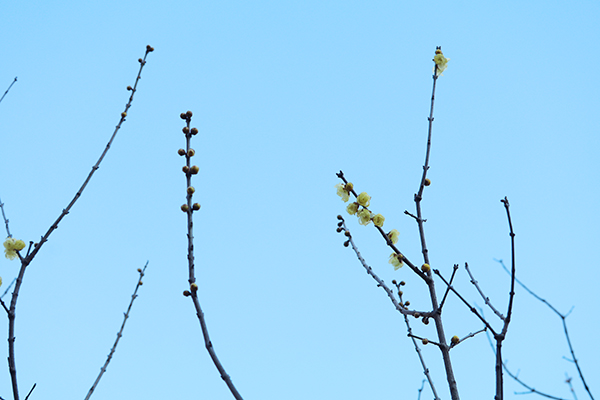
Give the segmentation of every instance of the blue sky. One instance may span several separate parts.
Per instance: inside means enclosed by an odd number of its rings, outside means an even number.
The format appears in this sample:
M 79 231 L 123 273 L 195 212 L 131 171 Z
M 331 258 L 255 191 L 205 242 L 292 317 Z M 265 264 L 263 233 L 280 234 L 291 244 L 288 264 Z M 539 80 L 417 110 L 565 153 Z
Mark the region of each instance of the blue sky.
M 598 136 L 598 2 L 470 2 L 333 1 L 115 2 L 22 2 L 2 4 L 0 88 L 2 94 L 16 75 L 18 80 L 0 106 L 0 192 L 14 237 L 37 241 L 75 194 L 105 146 L 119 118 L 147 44 L 154 45 L 125 124 L 86 191 L 27 270 L 17 309 L 17 366 L 21 393 L 37 382 L 34 398 L 84 398 L 106 358 L 137 280 L 137 268 L 150 263 L 118 351 L 93 398 L 231 398 L 204 348 L 191 302 L 180 294 L 187 286 L 185 215 L 178 209 L 185 200 L 185 182 L 177 149 L 186 146 L 179 113 L 192 109 L 199 132 L 193 143 L 200 172 L 193 180 L 201 211 L 195 215 L 196 257 L 201 300 L 215 349 L 245 399 L 331 399 L 416 398 L 423 374 L 401 318 L 335 231 L 337 215 L 346 209 L 334 190 L 340 168 L 357 189 L 372 195 L 371 208 L 386 217 L 385 228 L 400 230 L 400 248 L 410 258 L 420 262 L 417 226 L 402 211 L 413 209 L 424 157 L 434 49 L 440 45 L 451 61 L 437 88 L 430 177 L 423 204 L 432 266 L 449 275 L 452 265 L 468 263 L 493 302 L 504 310 L 510 281 L 493 259 L 510 259 L 508 228 L 500 198 L 509 197 L 516 236 L 518 277 L 564 312 L 570 311 L 571 338 L 590 387 L 598 395 L 600 348 L 590 333 L 600 329 L 593 301 L 599 276 L 594 253 L 600 238 Z M 503 350 L 509 365 L 535 388 L 571 399 L 564 374 L 575 375 L 558 318 L 518 289 L 512 324 Z M 461 398 L 494 397 L 493 355 L 483 334 L 452 350 Z M 373 229 L 348 218 L 349 226 L 366 260 L 385 281 L 406 280 L 405 294 L 414 306 L 428 304 L 423 287 L 407 268 L 396 271 L 386 262 L 390 252 Z M 462 336 L 480 329 L 480 324 L 452 297 L 445 312 L 447 334 Z M 423 349 L 441 397 L 449 400 L 438 350 L 430 345 Z M 455 284 L 473 303 L 482 304 L 462 268 Z M 1 258 L 0 273 L 6 287 L 18 271 L 18 263 Z M 0 397 L 11 398 L 8 366 L 0 376 Z M 413 324 L 420 335 L 433 337 L 433 327 Z M 510 399 L 519 387 L 507 377 L 505 392 Z M 579 399 L 587 398 L 579 381 L 574 383 Z M 6 359 L 7 347 L 0 347 L 0 359 Z

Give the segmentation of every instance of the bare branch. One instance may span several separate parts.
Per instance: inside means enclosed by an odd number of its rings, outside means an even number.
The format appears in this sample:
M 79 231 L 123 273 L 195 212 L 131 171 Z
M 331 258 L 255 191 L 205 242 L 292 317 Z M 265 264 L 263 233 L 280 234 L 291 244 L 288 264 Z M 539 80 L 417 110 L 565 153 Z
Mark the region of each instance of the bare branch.
M 571 361 L 575 364 L 580 378 L 591 400 L 595 400 L 588 385 L 585 379 L 577 358 L 574 351 L 570 338 L 566 321 L 566 319 L 572 310 L 572 309 L 566 314 L 561 313 L 551 304 L 546 300 L 542 298 L 535 293 L 519 280 L 515 277 L 515 281 L 522 287 L 531 295 L 546 305 L 556 314 L 560 317 L 567 342 L 572 357 Z M 499 262 L 505 271 L 510 274 L 510 272 L 504 264 L 502 260 L 495 260 Z
M 12 237 L 12 236 L 9 229 L 9 221 L 6 217 L 4 207 L 4 203 L 3 203 L 0 198 L 0 208 L 5 225 L 6 231 L 7 231 L 7 235 L 8 237 Z
M 53 224 L 32 251 L 24 259 L 18 251 L 17 253 L 21 261 L 21 265 L 11 300 L 10 308 L 8 313 L 9 323 L 9 333 L 8 337 L 9 349 L 9 355 L 8 359 L 12 385 L 14 400 L 19 400 L 14 349 L 15 335 L 14 335 L 16 312 L 16 306 L 19 292 L 26 269 L 53 231 L 57 228 L 60 221 L 64 218 L 80 196 L 103 159 L 122 124 L 125 120 L 129 108 L 130 108 L 137 85 L 141 77 L 141 73 L 146 61 L 147 54 L 155 49 L 148 45 L 143 59 L 139 58 L 140 68 L 134 86 L 131 90 L 131 94 L 128 102 L 125 107 L 125 111 L 121 113 L 121 118 L 105 149 L 78 191 L 67 207 Z
M 138 268 L 139 278 L 134 291 L 131 297 L 131 300 L 128 307 L 126 312 L 124 314 L 124 318 L 116 339 L 102 368 L 99 374 L 96 379 L 85 398 L 85 400 L 88 400 L 97 386 L 104 373 L 106 372 L 107 367 L 111 360 L 116 350 L 119 341 L 122 336 L 126 322 L 129 317 L 130 311 L 132 307 L 134 301 L 137 297 L 137 292 L 139 288 L 142 284 L 142 279 L 145 273 L 148 264 L 148 260 L 142 270 Z
M 13 81 L 9 86 L 5 92 L 0 99 L 0 103 L 2 101 L 14 84 L 17 80 L 17 77 L 15 77 Z
M 488 305 L 493 312 L 504 322 L 505 318 L 502 313 L 501 313 L 492 305 L 490 299 L 489 301 L 489 297 L 485 296 L 477 281 L 474 278 L 468 266 L 468 263 L 465 263 L 465 268 L 469 275 L 471 280 L 470 281 L 476 288 L 484 301 L 486 305 Z

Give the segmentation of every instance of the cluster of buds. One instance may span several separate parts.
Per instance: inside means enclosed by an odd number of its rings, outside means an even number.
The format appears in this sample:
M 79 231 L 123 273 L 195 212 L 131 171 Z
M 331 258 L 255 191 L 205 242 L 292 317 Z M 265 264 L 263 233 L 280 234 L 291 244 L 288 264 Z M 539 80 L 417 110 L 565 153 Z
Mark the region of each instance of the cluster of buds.
M 191 184 L 191 175 L 196 175 L 199 171 L 199 167 L 195 165 L 190 166 L 191 162 L 191 158 L 195 155 L 195 151 L 190 145 L 191 137 L 198 133 L 198 129 L 189 127 L 193 113 L 190 110 L 185 113 L 181 113 L 180 118 L 186 121 L 186 125 L 182 130 L 186 137 L 186 145 L 187 151 L 181 148 L 176 152 L 181 156 L 186 156 L 186 165 L 183 166 L 182 170 L 186 175 L 188 186 L 186 191 L 187 193 L 188 203 L 181 206 L 182 212 L 190 213 L 194 211 L 198 211 L 200 208 L 200 203 L 194 203 L 190 206 L 192 196 L 196 190 Z

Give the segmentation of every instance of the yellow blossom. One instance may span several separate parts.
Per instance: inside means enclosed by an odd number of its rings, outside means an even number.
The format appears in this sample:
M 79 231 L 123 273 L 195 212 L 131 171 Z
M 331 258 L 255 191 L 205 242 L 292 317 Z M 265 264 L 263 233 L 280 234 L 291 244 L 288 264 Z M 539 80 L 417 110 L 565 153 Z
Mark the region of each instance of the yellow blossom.
M 17 251 L 19 251 L 25 248 L 25 242 L 21 240 L 17 240 L 11 237 L 8 237 L 3 244 L 5 248 L 5 257 L 11 260 L 12 260 L 17 257 Z
M 370 204 L 370 200 L 371 198 L 366 192 L 362 192 L 357 198 L 358 203 L 363 206 L 367 208 Z
M 353 215 L 357 213 L 359 205 L 355 201 L 347 206 L 347 212 L 351 215 Z
M 392 229 L 387 235 L 390 240 L 393 244 L 396 244 L 398 241 L 399 235 L 399 231 L 395 229 Z
M 345 185 L 341 183 L 339 183 L 334 186 L 337 188 L 337 195 L 341 197 L 344 202 L 347 202 L 349 199 L 349 191 L 347 190 Z
M 371 217 L 372 213 L 368 210 L 363 208 L 362 210 L 357 213 L 357 215 L 359 219 L 359 223 L 366 226 L 367 225 L 371 222 Z
M 385 219 L 384 215 L 378 214 L 373 217 L 373 222 L 375 226 L 382 227 L 384 223 Z
M 389 260 L 388 262 L 393 265 L 395 270 L 397 270 L 401 268 L 403 264 L 403 262 L 401 258 L 402 257 L 400 254 L 392 253 L 389 258 Z
M 12 260 L 17 257 L 17 252 L 14 250 L 10 250 L 6 249 L 5 252 L 5 257 L 10 260 Z
M 460 341 L 459 337 L 455 335 L 451 339 L 451 343 L 455 345 L 459 343 Z
M 436 74 L 436 76 L 441 76 L 443 71 L 447 68 L 447 64 L 450 59 L 445 57 L 444 56 L 441 50 L 442 49 L 436 49 L 436 55 L 435 55 L 433 60 L 437 66 L 437 70 L 434 66 L 434 70 Z

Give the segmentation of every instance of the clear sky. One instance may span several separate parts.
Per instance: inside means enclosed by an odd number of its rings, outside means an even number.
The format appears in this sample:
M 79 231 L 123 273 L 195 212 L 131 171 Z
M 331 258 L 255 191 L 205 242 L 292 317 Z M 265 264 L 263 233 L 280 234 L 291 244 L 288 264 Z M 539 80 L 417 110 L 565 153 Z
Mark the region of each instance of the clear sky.
M 358 191 L 372 195 L 371 208 L 387 217 L 383 228 L 400 230 L 399 249 L 417 263 L 421 262 L 416 223 L 402 212 L 414 210 L 413 194 L 417 191 L 424 158 L 434 50 L 440 45 L 450 61 L 437 89 L 429 187 L 422 202 L 432 266 L 449 275 L 453 264 L 468 262 L 484 290 L 498 307 L 505 311 L 510 280 L 493 259 L 510 260 L 508 226 L 501 198 L 509 196 L 516 238 L 518 277 L 563 312 L 569 312 L 570 336 L 591 389 L 600 397 L 600 348 L 594 335 L 600 328 L 595 297 L 600 276 L 597 265 L 600 220 L 598 86 L 600 4 L 595 1 L 413 2 L 397 1 L 165 1 L 128 2 L 107 0 L 83 2 L 5 1 L 0 7 L 0 93 L 18 76 L 17 82 L 0 105 L 0 192 L 14 237 L 36 242 L 69 203 L 104 148 L 125 105 L 146 45 L 154 45 L 125 124 L 86 191 L 28 268 L 17 307 L 16 346 L 19 383 L 23 395 L 37 382 L 32 399 L 84 399 L 108 353 L 137 280 L 137 268 L 150 263 L 119 348 L 93 399 L 231 399 L 205 350 L 192 304 L 181 292 L 187 288 L 186 225 L 180 206 L 185 200 L 185 180 L 177 150 L 186 145 L 179 113 L 192 109 L 199 132 L 193 141 L 200 173 L 194 178 L 195 198 L 203 207 L 195 216 L 196 254 L 200 296 L 215 349 L 244 399 L 416 399 L 423 375 L 402 319 L 335 231 L 337 214 L 345 213 L 345 205 L 334 192 L 340 168 Z M 523 380 L 540 390 L 571 399 L 564 375 L 576 376 L 559 320 L 544 306 L 517 289 L 513 319 L 504 348 L 505 359 Z M 462 399 L 494 398 L 494 356 L 483 334 L 451 350 Z M 390 251 L 375 231 L 348 217 L 349 226 L 365 258 L 384 281 L 406 280 L 405 295 L 416 308 L 426 308 L 425 288 L 406 267 L 396 272 L 387 262 Z M 464 336 L 482 326 L 452 295 L 445 310 L 446 334 Z M 423 350 L 441 398 L 449 399 L 438 349 L 427 345 Z M 455 284 L 472 303 L 483 304 L 461 267 Z M 19 262 L 0 258 L 2 292 L 16 275 Z M 0 397 L 11 398 L 8 365 L 0 370 Z M 434 338 L 433 326 L 413 323 L 418 335 Z M 520 387 L 506 378 L 506 398 L 516 398 Z M 579 400 L 587 398 L 578 379 L 573 379 Z M 0 319 L 0 333 L 7 334 L 7 319 Z M 7 360 L 6 344 L 0 346 L 0 359 Z M 427 388 L 421 399 L 432 398 Z

